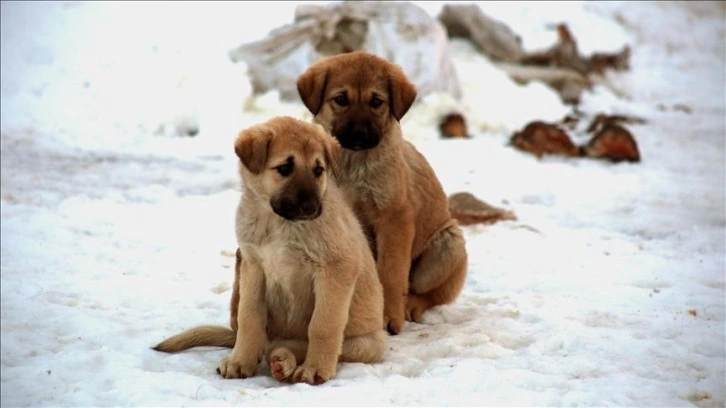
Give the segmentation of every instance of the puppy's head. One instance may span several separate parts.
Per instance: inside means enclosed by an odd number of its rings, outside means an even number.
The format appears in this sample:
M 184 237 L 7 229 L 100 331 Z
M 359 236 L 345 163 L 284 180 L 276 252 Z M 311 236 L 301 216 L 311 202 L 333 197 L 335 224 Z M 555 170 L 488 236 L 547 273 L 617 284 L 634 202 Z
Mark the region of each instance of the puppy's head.
M 339 146 L 325 131 L 321 126 L 307 123 L 288 117 L 276 117 L 262 124 L 253 126 L 241 132 L 235 141 L 235 151 L 240 160 L 240 173 L 247 188 L 258 197 L 269 202 L 271 209 L 280 216 L 288 220 L 311 220 L 317 218 L 323 210 L 322 205 L 329 177 L 337 173 L 336 157 Z
M 317 122 L 324 126 L 340 143 L 342 147 L 352 150 L 365 150 L 375 148 L 388 132 L 389 128 L 396 125 L 409 109 L 416 97 L 416 89 L 400 67 L 372 54 L 359 51 L 326 58 L 310 66 L 297 80 L 297 86 L 300 97 Z

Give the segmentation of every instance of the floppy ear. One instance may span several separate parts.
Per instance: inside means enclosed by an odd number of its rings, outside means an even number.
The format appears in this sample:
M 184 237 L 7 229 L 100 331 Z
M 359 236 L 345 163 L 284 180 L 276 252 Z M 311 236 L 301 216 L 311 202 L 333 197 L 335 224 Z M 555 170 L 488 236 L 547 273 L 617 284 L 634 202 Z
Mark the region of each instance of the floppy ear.
M 326 135 L 324 145 L 325 155 L 325 159 L 328 167 L 333 174 L 334 178 L 338 179 L 339 173 L 339 162 L 338 164 L 339 156 L 340 146 L 338 142 L 335 138 L 330 135 Z
M 408 78 L 402 69 L 398 65 L 391 64 L 389 71 L 389 87 L 390 107 L 392 115 L 399 121 L 409 109 L 413 103 L 417 95 L 417 91 L 415 86 Z
M 298 78 L 296 83 L 299 95 L 301 99 L 307 108 L 313 115 L 317 115 L 322 106 L 327 79 L 328 69 L 326 64 L 319 62 L 309 67 L 303 74 L 301 74 Z
M 242 163 L 248 170 L 254 174 L 258 174 L 264 169 L 267 159 L 269 145 L 272 139 L 272 130 L 267 127 L 261 125 L 257 125 L 242 131 L 238 136 L 235 142 L 235 152 L 240 159 Z

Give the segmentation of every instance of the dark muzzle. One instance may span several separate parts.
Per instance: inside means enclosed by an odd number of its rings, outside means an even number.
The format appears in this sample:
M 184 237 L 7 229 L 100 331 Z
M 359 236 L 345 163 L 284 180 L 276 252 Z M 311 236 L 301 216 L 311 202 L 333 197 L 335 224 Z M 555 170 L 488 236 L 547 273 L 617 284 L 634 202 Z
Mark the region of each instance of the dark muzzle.
M 380 134 L 378 130 L 369 124 L 352 124 L 347 126 L 339 131 L 335 132 L 335 136 L 342 147 L 348 149 L 356 151 L 371 149 L 377 146 L 380 142 Z
M 313 192 L 304 190 L 300 190 L 292 194 L 288 194 L 273 198 L 270 203 L 274 212 L 285 219 L 293 221 L 312 220 L 321 215 L 322 207 L 317 195 Z

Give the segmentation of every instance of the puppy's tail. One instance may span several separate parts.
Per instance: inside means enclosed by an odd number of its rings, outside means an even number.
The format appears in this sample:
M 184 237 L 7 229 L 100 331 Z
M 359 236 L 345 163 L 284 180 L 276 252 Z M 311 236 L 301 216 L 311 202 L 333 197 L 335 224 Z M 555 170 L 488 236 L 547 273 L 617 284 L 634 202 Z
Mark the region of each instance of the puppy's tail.
M 194 347 L 211 346 L 233 348 L 236 340 L 236 333 L 229 328 L 221 326 L 206 325 L 192 328 L 171 337 L 154 346 L 153 349 L 161 352 L 174 353 L 189 349 Z

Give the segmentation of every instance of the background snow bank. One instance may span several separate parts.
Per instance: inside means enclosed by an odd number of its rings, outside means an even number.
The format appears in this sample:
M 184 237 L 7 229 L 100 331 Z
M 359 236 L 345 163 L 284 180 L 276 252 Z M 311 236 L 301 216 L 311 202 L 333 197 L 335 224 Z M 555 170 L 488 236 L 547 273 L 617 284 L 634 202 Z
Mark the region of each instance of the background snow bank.
M 451 42 L 473 140 L 438 140 L 434 115 L 450 108 L 450 101 L 433 96 L 404 117 L 404 131 L 430 160 L 448 193 L 463 190 L 515 211 L 519 221 L 465 228 L 471 266 L 466 286 L 456 303 L 429 311 L 422 324 L 407 324 L 380 365 L 341 364 L 338 378 L 320 387 L 280 385 L 266 373 L 248 380 L 223 380 L 213 370 L 228 350 L 200 349 L 172 356 L 148 348 L 168 335 L 198 324 L 227 324 L 234 246 L 232 223 L 239 187 L 231 145 L 238 129 L 279 114 L 307 117 L 302 104 L 281 104 L 274 93 L 250 99 L 243 66 L 229 63 L 226 51 L 292 20 L 295 3 L 1 3 L 1 165 L 0 342 L 3 406 L 213 405 L 615 405 L 625 406 L 724 405 L 725 189 L 724 4 L 715 3 L 614 2 L 480 3 L 484 11 L 521 33 L 526 49 L 540 49 L 555 41 L 547 25 L 567 21 L 583 53 L 618 50 L 625 42 L 633 45 L 632 71 L 607 75 L 611 88 L 599 87 L 582 100 L 585 112 L 638 114 L 649 123 L 632 127 L 644 160 L 638 165 L 550 157 L 539 160 L 505 146 L 511 131 L 534 119 L 557 120 L 567 110 L 552 92 L 539 84 L 518 87 L 463 42 Z M 200 126 L 196 138 L 172 136 L 173 126 L 189 118 Z M 435 16 L 441 3 L 419 3 Z

